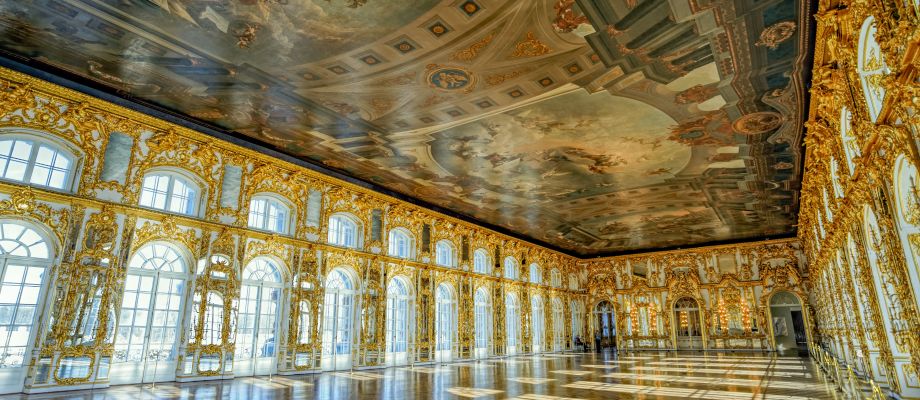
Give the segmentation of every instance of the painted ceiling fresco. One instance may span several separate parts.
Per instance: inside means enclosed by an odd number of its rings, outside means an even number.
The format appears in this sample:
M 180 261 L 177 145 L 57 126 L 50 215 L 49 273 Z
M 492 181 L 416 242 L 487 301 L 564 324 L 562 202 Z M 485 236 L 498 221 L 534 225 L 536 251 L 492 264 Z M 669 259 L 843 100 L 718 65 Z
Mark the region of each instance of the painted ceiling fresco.
M 20 0 L 0 2 L 0 49 L 78 74 L 112 88 L 269 145 L 275 149 L 581 255 L 643 250 L 793 234 L 798 205 L 805 75 L 811 25 L 809 3 L 790 0 L 415 0 Z

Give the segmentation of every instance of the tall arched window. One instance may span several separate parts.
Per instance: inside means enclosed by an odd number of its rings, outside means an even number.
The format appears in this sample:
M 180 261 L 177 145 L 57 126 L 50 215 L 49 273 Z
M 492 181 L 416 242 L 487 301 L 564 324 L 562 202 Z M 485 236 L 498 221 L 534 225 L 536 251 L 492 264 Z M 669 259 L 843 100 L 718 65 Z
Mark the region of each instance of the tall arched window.
M 506 334 L 506 339 L 507 353 L 511 355 L 515 354 L 519 345 L 520 335 L 520 306 L 516 296 L 512 293 L 508 293 L 505 298 Z
M 336 214 L 331 217 L 329 221 L 327 243 L 350 248 L 357 248 L 359 244 L 359 235 L 358 224 L 351 218 L 342 214 Z
M 264 257 L 260 257 L 249 262 L 242 274 L 242 281 L 237 320 L 237 329 L 234 372 L 236 376 L 247 375 L 261 375 L 275 372 L 275 352 L 278 345 L 278 322 L 281 316 L 282 302 L 283 277 L 280 269 L 274 261 Z
M 504 258 L 504 274 L 505 278 L 514 280 L 519 279 L 519 269 L 520 265 L 514 257 L 508 257 Z
M 6 179 L 40 186 L 67 190 L 71 189 L 74 176 L 73 169 L 75 164 L 74 156 L 57 146 L 44 141 L 21 137 L 0 140 L 0 177 Z
M 450 361 L 452 354 L 452 349 L 454 338 L 454 332 L 457 328 L 456 317 L 456 301 L 452 291 L 447 284 L 442 284 L 437 287 L 436 296 L 436 359 L 440 361 Z
M 587 338 L 584 337 L 583 329 L 584 313 L 585 313 L 583 305 L 579 302 L 575 300 L 570 301 L 572 335 L 571 339 L 575 342 L 576 336 L 583 343 Z
M 876 39 L 876 29 L 874 17 L 870 16 L 864 22 L 861 29 L 858 46 L 858 71 L 869 113 L 872 122 L 876 122 L 883 105 L 885 94 L 885 89 L 881 81 L 889 71 L 880 47 Z
M 616 325 L 615 312 L 612 304 L 605 300 L 597 304 L 593 311 L 593 316 L 595 335 L 599 336 L 601 347 L 614 346 L 616 342 Z M 638 314 L 636 318 L 643 317 Z
M 451 267 L 455 267 L 456 263 L 456 259 L 454 246 L 450 241 L 446 240 L 442 240 L 436 243 L 436 264 L 442 266 Z
M 414 242 L 410 233 L 406 230 L 402 228 L 395 228 L 390 231 L 388 239 L 388 254 L 391 256 L 407 259 L 413 258 L 414 253 Z
M 479 288 L 476 292 L 474 300 L 475 336 L 475 355 L 477 358 L 488 357 L 489 351 L 492 339 L 492 313 L 490 297 L 484 288 Z
M 116 332 L 112 374 L 110 378 L 113 383 L 132 383 L 174 379 L 176 367 L 176 347 L 182 322 L 183 308 L 188 282 L 188 262 L 173 246 L 161 242 L 152 242 L 141 247 L 130 260 L 124 288 L 121 311 Z
M 553 329 L 553 339 L 554 347 L 553 351 L 560 351 L 564 349 L 564 337 L 565 339 L 564 321 L 565 317 L 563 304 L 559 298 L 553 298 L 552 303 Z
M 529 270 L 530 272 L 530 282 L 536 284 L 543 284 L 542 269 L 536 263 L 532 263 Z
M 408 333 L 410 329 L 409 311 L 410 294 L 408 286 L 402 277 L 396 277 L 391 280 L 387 287 L 386 342 L 386 363 L 389 365 L 398 365 L 407 363 Z
M 291 216 L 289 207 L 279 200 L 271 196 L 262 195 L 253 197 L 250 203 L 249 210 L 248 225 L 253 228 L 279 233 L 287 233 L 289 228 Z
M 354 321 L 354 300 L 356 293 L 355 289 L 356 284 L 347 272 L 337 268 L 330 272 L 325 281 L 325 296 L 324 300 L 321 366 L 323 370 L 335 370 L 346 369 L 351 366 L 351 349 Z
M 531 318 L 532 324 L 531 330 L 532 334 L 532 340 L 533 352 L 539 352 L 543 351 L 543 345 L 545 342 L 545 328 L 544 305 L 541 296 L 537 295 L 531 297 L 531 308 L 532 314 Z
M 2 283 L 0 290 L 0 393 L 18 392 L 22 390 L 24 381 L 28 368 L 22 366 L 31 350 L 32 329 L 35 324 L 43 294 L 46 272 L 52 262 L 52 257 L 47 240 L 35 230 L 17 221 L 5 220 L 0 223 L 0 276 Z
M 158 172 L 145 175 L 139 203 L 142 206 L 188 215 L 196 215 L 197 211 L 199 190 L 197 186 L 187 179 L 175 173 Z
M 492 272 L 492 268 L 487 251 L 484 249 L 477 249 L 474 253 L 474 273 L 490 274 Z

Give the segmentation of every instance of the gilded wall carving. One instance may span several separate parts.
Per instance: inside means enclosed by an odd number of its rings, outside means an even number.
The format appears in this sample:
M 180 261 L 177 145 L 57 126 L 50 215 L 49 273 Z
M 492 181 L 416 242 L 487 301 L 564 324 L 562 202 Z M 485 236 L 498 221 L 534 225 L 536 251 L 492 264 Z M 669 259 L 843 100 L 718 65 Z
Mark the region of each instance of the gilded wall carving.
M 912 247 L 912 237 L 917 231 L 917 207 L 916 168 L 918 164 L 917 139 L 917 77 L 920 15 L 915 3 L 865 0 L 835 2 L 819 1 L 811 107 L 806 128 L 806 174 L 803 181 L 798 233 L 807 257 L 817 320 L 817 341 L 844 364 L 868 376 L 870 380 L 904 397 L 920 398 L 920 382 L 916 372 L 920 366 L 920 319 L 918 254 Z
M 456 332 L 448 346 L 454 359 L 473 358 L 477 326 L 473 309 L 475 290 L 482 288 L 492 300 L 490 320 L 504 327 L 506 285 L 514 287 L 521 305 L 529 305 L 531 295 L 582 302 L 580 285 L 549 287 L 550 270 L 566 277 L 577 275 L 575 259 L 294 166 L 8 70 L 0 70 L 0 121 L 15 134 L 58 144 L 77 159 L 73 185 L 59 190 L 0 181 L 0 218 L 34 225 L 47 234 L 53 253 L 51 292 L 33 332 L 32 344 L 38 351 L 24 363 L 31 373 L 24 390 L 55 390 L 123 382 L 132 376 L 124 360 L 133 358 L 148 371 L 182 381 L 248 373 L 237 368 L 262 365 L 240 356 L 254 351 L 276 373 L 294 373 L 329 369 L 327 352 L 344 344 L 324 342 L 330 319 L 324 319 L 327 279 L 339 269 L 353 277 L 348 291 L 354 317 L 347 358 L 351 367 L 386 366 L 388 287 L 398 275 L 411 285 L 410 306 L 418 324 L 407 338 L 408 362 L 434 361 L 437 341 L 435 292 L 439 284 L 450 285 L 454 294 Z M 137 300 L 135 282 L 151 275 L 155 282 L 171 282 L 181 304 L 166 332 L 175 332 L 175 345 L 164 350 L 144 341 L 143 353 L 130 346 L 131 316 L 122 305 Z M 259 260 L 269 260 L 278 270 L 276 323 L 271 340 L 252 343 L 246 330 L 253 318 L 244 271 Z M 201 204 L 191 213 L 173 213 L 139 205 L 149 173 L 178 174 L 195 187 Z M 255 196 L 271 195 L 289 207 L 290 229 L 276 233 L 249 227 L 250 202 Z M 100 181 L 110 136 L 116 132 L 133 139 L 122 181 Z M 144 270 L 130 262 L 141 253 L 150 258 L 150 245 L 176 250 L 180 270 Z M 354 248 L 329 242 L 329 217 L 344 213 L 357 224 L 359 240 Z M 559 321 L 563 331 L 554 333 L 553 314 L 546 308 L 545 351 L 572 349 L 571 314 Z M 544 284 L 504 279 L 502 260 L 509 255 L 518 259 L 521 277 L 529 277 L 529 264 L 538 263 Z M 406 259 L 388 255 L 389 232 L 399 227 L 410 233 L 414 250 Z M 434 255 L 435 243 L 448 240 L 454 248 L 454 265 L 437 265 Z M 495 329 L 482 356 L 506 354 L 504 330 Z M 243 171 L 238 191 L 224 189 L 226 166 Z M 478 249 L 488 254 L 487 273 L 473 272 L 473 254 Z M 531 326 L 519 339 L 518 353 L 529 349 Z M 151 307 L 163 307 L 169 299 L 158 297 Z M 521 307 L 521 322 L 528 323 L 527 307 Z
M 735 349 L 774 350 L 781 349 L 774 338 L 770 300 L 777 293 L 791 293 L 797 300 L 805 326 L 802 334 L 809 337 L 813 326 L 804 256 L 795 239 L 766 242 L 620 257 L 592 261 L 584 264 L 588 272 L 589 338 L 602 334 L 601 304 L 613 306 L 616 334 L 614 339 L 618 347 L 628 349 Z M 693 305 L 695 312 L 681 311 L 679 303 Z

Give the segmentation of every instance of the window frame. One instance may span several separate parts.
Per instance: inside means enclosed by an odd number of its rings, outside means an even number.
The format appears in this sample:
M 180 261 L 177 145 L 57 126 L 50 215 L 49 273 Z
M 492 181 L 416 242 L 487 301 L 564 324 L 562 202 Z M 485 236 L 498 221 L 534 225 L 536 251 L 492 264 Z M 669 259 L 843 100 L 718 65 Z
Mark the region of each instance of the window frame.
M 0 142 L 7 141 L 12 141 L 9 156 L 0 156 L 0 180 L 20 184 L 39 187 L 50 190 L 72 193 L 76 191 L 78 181 L 77 177 L 82 165 L 82 155 L 71 147 L 37 134 L 23 133 L 0 135 Z M 43 146 L 54 152 L 55 157 L 63 156 L 69 163 L 61 187 L 56 187 L 49 184 L 32 182 L 39 151 Z M 25 162 L 22 180 L 6 177 L 6 172 L 13 157 L 13 152 L 16 142 L 28 142 L 30 147 L 28 160 L 16 159 Z M 50 184 L 50 175 L 54 168 L 54 157 L 48 167 L 49 175 L 46 179 Z
M 490 275 L 493 273 L 493 269 L 490 258 L 487 251 L 482 248 L 477 248 L 473 254 L 473 272 L 478 273 Z
M 268 193 L 260 193 L 253 195 L 250 199 L 247 220 L 247 226 L 254 229 L 286 235 L 291 233 L 295 220 L 294 210 L 289 201 L 277 195 Z M 273 229 L 269 227 L 271 218 L 270 213 L 272 205 L 284 211 L 280 219 L 283 225 L 280 229 Z M 257 226 L 253 224 L 254 203 L 258 201 L 265 201 L 265 208 L 261 217 L 263 221 L 262 226 Z
M 456 248 L 451 241 L 446 239 L 442 239 L 435 243 L 435 264 L 441 266 L 451 268 L 456 268 L 456 260 L 457 256 Z M 441 262 L 442 250 L 446 248 L 448 252 L 446 256 L 449 258 L 446 264 Z
M 146 360 L 152 348 L 156 348 L 158 352 L 169 351 L 168 361 L 173 362 L 178 359 L 179 351 L 178 339 L 184 329 L 189 328 L 182 322 L 188 310 L 188 288 L 193 285 L 191 258 L 185 249 L 172 243 L 158 240 L 143 244 L 134 251 L 129 259 L 126 270 L 125 286 L 121 289 L 122 299 L 118 309 L 120 316 L 114 329 L 113 345 L 117 350 L 124 347 L 124 360 L 113 354 L 112 363 L 117 366 L 125 366 Z M 156 329 L 168 329 L 174 332 L 176 341 L 169 350 L 164 342 L 156 342 L 153 335 L 148 334 L 138 342 L 134 331 L 149 332 Z M 174 326 L 156 321 L 156 312 L 169 313 L 174 311 L 177 315 L 177 322 Z M 138 296 L 132 306 L 126 308 L 124 303 L 130 296 Z M 138 316 L 134 314 L 147 309 L 147 315 L 142 321 L 135 320 Z M 181 282 L 180 288 L 174 292 L 167 285 L 175 284 L 175 280 Z M 132 358 L 131 352 L 139 347 L 140 359 Z M 177 297 L 178 306 L 174 308 L 170 307 L 173 296 Z M 165 309 L 160 297 L 165 295 L 168 300 Z M 127 331 L 126 341 L 120 340 L 122 331 Z M 131 311 L 132 319 L 124 319 L 127 311 Z M 145 305 L 140 299 L 146 296 L 150 296 Z M 144 281 L 151 283 L 149 289 L 145 289 Z M 167 263 L 171 269 L 162 269 Z M 173 269 L 181 266 L 181 270 Z
M 141 184 L 140 193 L 137 202 L 138 206 L 150 209 L 176 214 L 196 217 L 200 216 L 202 199 L 206 198 L 206 193 L 199 181 L 193 178 L 189 174 L 172 170 L 154 170 L 146 172 L 141 180 Z M 148 190 L 146 185 L 147 179 L 154 177 L 165 177 L 169 179 L 165 193 L 164 208 L 159 208 L 155 206 L 156 198 L 156 187 L 152 188 L 151 201 L 150 205 L 144 204 L 144 192 Z M 173 201 L 175 185 L 176 181 L 180 181 L 192 191 L 192 195 L 188 201 L 187 207 L 193 208 L 188 212 L 173 211 L 171 206 Z
M 536 263 L 531 263 L 529 267 L 530 276 L 529 277 L 530 283 L 541 285 L 543 284 L 543 272 L 541 267 Z
M 504 270 L 504 277 L 507 279 L 515 280 L 519 279 L 519 264 L 517 260 L 512 256 L 506 256 L 503 262 Z
M 400 227 L 389 230 L 387 238 L 387 254 L 390 256 L 405 259 L 414 259 L 415 251 L 415 243 L 414 236 L 407 229 Z M 405 238 L 405 246 L 406 254 L 404 255 L 399 254 L 397 236 L 401 236 Z
M 327 221 L 327 230 L 326 243 L 341 247 L 356 249 L 360 248 L 362 239 L 361 233 L 362 231 L 362 225 L 356 217 L 346 213 L 336 213 L 331 215 Z M 345 232 L 339 228 L 334 228 L 333 220 L 338 221 L 346 221 L 354 228 L 353 235 L 354 244 L 347 243 Z M 337 232 L 335 240 L 330 240 L 334 231 Z
M 35 337 L 36 329 L 41 329 L 41 311 L 48 306 L 48 291 L 54 289 L 47 287 L 52 278 L 50 272 L 56 258 L 57 243 L 53 240 L 46 230 L 27 221 L 12 218 L 0 219 L 0 224 L 13 224 L 22 228 L 15 239 L 9 238 L 4 239 L 18 241 L 21 247 L 30 248 L 41 243 L 45 248 L 45 257 L 33 256 L 30 249 L 28 255 L 19 255 L 9 251 L 4 251 L 0 256 L 0 279 L 8 280 L 6 274 L 11 266 L 17 266 L 23 268 L 22 276 L 14 283 L 19 286 L 16 302 L 6 304 L 15 307 L 14 313 L 18 314 L 22 308 L 33 307 L 29 329 L 24 346 L 16 346 L 11 344 L 12 337 L 7 337 L 2 348 L 6 349 L 23 347 L 23 356 L 18 365 L 1 368 L 9 371 L 28 368 L 30 354 L 36 349 Z M 27 244 L 21 240 L 27 231 L 32 231 L 40 239 L 31 244 Z M 26 293 L 26 288 L 34 289 L 35 304 L 24 303 L 23 298 Z M 41 269 L 42 273 L 38 276 L 39 280 L 30 282 L 30 276 L 34 277 L 30 270 L 31 268 Z M 3 325 L 6 327 L 25 326 L 17 322 L 15 318 L 11 318 L 10 322 Z M 5 286 L 10 286 L 14 282 L 7 282 Z M 10 382 L 2 386 L 9 387 Z

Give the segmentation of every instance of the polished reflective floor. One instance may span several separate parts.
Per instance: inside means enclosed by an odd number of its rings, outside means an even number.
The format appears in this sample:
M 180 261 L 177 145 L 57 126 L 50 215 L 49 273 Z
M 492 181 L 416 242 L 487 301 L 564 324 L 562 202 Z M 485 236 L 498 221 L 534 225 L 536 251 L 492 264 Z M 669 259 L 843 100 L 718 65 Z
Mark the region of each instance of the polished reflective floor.
M 372 399 L 511 399 L 544 400 L 593 399 L 673 399 L 677 398 L 723 400 L 768 399 L 786 400 L 833 399 L 840 396 L 810 359 L 745 353 L 709 354 L 699 353 L 621 353 L 606 352 L 552 354 L 466 362 L 289 377 L 271 376 L 193 383 L 119 386 L 98 390 L 36 395 L 0 395 L 0 400 L 39 399 L 97 400 L 112 399 Z

